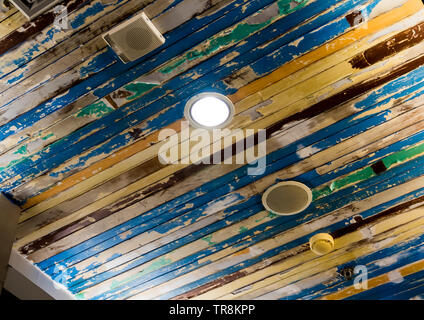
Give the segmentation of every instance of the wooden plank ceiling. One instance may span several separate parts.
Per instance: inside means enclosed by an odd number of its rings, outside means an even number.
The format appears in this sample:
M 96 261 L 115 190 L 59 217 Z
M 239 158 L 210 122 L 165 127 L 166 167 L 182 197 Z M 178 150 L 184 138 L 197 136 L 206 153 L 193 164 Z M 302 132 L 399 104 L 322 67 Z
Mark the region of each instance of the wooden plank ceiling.
M 60 31 L 53 26 L 55 16 L 51 10 L 29 23 L 16 9 L 0 15 L 0 191 L 23 207 L 15 249 L 80 299 L 419 299 L 424 294 L 424 4 L 419 0 L 70 0 L 63 3 L 68 9 L 69 28 Z M 164 128 L 179 130 L 186 100 L 202 91 L 219 91 L 235 103 L 236 115 L 229 128 L 267 129 L 267 171 L 261 176 L 248 176 L 246 165 L 162 165 L 158 159 L 159 133 Z M 99 35 L 143 9 L 166 38 L 165 45 L 135 62 L 123 64 Z M 302 181 L 313 190 L 314 201 L 306 211 L 294 216 L 276 216 L 265 211 L 261 203 L 261 193 L 280 180 Z M 335 250 L 328 255 L 316 256 L 308 248 L 309 237 L 320 232 L 330 233 L 335 239 Z M 357 264 L 368 267 L 368 289 L 355 289 L 349 273 Z

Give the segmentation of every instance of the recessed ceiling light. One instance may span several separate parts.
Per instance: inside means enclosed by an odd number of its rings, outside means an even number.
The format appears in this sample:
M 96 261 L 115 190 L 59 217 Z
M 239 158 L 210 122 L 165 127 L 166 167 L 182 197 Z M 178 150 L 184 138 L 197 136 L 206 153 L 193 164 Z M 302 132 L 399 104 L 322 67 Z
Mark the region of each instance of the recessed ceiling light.
M 301 212 L 308 208 L 312 201 L 312 191 L 305 185 L 295 181 L 285 181 L 272 186 L 264 192 L 262 199 L 262 203 L 267 210 L 275 214 L 282 215 L 293 215 Z
M 210 93 L 201 93 L 191 98 L 187 103 L 185 109 L 185 116 L 193 126 L 200 128 L 212 129 L 215 128 L 222 128 L 228 125 L 231 121 L 234 115 L 234 106 L 230 99 L 221 94 L 212 92 Z

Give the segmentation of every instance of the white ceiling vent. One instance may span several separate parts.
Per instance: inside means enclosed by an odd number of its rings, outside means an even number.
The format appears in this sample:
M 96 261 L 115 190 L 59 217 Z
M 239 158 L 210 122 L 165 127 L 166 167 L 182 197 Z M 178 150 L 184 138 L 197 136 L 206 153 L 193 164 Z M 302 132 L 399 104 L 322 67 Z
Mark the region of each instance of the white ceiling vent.
M 108 43 L 124 63 L 136 60 L 164 44 L 165 39 L 162 35 L 146 15 L 144 12 L 139 14 L 112 29 L 103 35 L 103 39 Z
M 20 10 L 23 15 L 30 20 L 43 13 L 58 3 L 64 1 L 62 0 L 10 0 L 10 1 L 16 8 Z
M 262 200 L 264 207 L 269 211 L 275 214 L 282 215 L 293 215 L 301 212 L 308 208 L 312 201 L 313 196 L 311 190 L 304 184 L 294 181 L 285 181 L 272 186 L 268 189 L 267 189 L 263 195 Z

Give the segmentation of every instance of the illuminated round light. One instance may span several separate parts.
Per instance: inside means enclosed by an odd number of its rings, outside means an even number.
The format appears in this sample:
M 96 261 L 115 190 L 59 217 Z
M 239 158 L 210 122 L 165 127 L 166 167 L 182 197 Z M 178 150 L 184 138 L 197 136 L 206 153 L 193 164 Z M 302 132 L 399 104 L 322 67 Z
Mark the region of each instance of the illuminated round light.
M 312 191 L 305 185 L 295 181 L 285 181 L 272 186 L 264 192 L 262 199 L 262 203 L 267 210 L 275 214 L 282 215 L 295 215 L 307 209 L 312 201 Z
M 231 101 L 224 95 L 217 93 L 201 93 L 191 98 L 187 103 L 185 110 L 185 116 L 190 122 L 195 127 L 211 129 L 214 128 L 222 128 L 228 125 L 232 120 L 234 113 L 234 107 Z

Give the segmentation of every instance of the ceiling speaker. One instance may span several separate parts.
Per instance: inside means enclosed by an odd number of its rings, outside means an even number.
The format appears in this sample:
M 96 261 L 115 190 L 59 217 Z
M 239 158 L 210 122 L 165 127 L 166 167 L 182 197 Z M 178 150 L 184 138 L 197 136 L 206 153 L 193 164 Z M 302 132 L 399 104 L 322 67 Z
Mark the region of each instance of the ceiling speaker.
M 116 53 L 124 63 L 127 63 L 136 60 L 164 44 L 165 43 L 165 39 L 144 12 L 139 14 L 110 30 L 106 33 L 102 35 L 103 38 L 107 43 Z
M 264 207 L 269 211 L 275 214 L 282 215 L 293 215 L 301 212 L 308 208 L 312 201 L 312 191 L 305 185 L 295 181 L 285 181 L 272 186 L 268 189 L 267 189 L 263 195 L 262 200 Z

